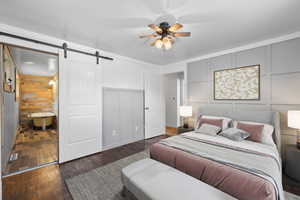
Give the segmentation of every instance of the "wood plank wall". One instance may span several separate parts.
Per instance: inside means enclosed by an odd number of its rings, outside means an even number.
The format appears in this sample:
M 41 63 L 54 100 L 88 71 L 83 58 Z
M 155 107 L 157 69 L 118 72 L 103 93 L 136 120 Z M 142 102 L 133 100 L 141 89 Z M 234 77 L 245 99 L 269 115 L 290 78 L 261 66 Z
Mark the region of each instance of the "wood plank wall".
M 28 114 L 35 112 L 52 112 L 54 111 L 53 107 L 55 102 L 56 90 L 56 84 L 52 85 L 48 83 L 51 81 L 56 81 L 56 76 L 46 77 L 48 76 L 42 76 L 30 75 L 20 74 L 20 116 L 21 122 L 28 120 Z

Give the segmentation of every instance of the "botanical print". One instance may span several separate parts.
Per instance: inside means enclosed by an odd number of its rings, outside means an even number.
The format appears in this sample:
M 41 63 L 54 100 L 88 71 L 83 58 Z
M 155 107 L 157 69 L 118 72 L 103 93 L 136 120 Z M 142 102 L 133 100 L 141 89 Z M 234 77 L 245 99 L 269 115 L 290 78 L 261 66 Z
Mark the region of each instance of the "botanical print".
M 259 100 L 260 96 L 260 82 L 259 78 L 260 74 L 260 68 L 259 64 L 254 66 L 250 66 L 232 69 L 223 70 L 214 72 L 214 94 L 215 100 Z

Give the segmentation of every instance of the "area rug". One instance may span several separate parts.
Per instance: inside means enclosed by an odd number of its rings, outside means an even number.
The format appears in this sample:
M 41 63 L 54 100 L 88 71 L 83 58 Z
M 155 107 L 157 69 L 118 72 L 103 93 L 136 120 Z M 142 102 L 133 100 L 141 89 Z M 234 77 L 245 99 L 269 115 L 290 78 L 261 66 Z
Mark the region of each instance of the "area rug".
M 290 193 L 286 192 L 285 193 L 285 200 L 300 200 L 300 197 Z
M 88 172 L 71 178 L 66 180 L 66 183 L 71 194 L 74 200 L 125 200 L 121 195 L 121 191 L 123 186 L 121 180 L 121 169 L 136 161 L 149 157 L 149 151 L 146 150 L 139 153 L 134 154 L 130 156 L 111 163 Z
M 74 200 L 125 200 L 121 195 L 122 188 L 121 175 L 121 169 L 136 161 L 149 157 L 149 151 L 144 151 L 133 155 L 114 162 L 98 168 L 91 171 L 71 178 L 66 180 L 66 183 L 71 194 Z M 287 192 L 285 192 L 286 200 L 300 200 L 300 197 Z

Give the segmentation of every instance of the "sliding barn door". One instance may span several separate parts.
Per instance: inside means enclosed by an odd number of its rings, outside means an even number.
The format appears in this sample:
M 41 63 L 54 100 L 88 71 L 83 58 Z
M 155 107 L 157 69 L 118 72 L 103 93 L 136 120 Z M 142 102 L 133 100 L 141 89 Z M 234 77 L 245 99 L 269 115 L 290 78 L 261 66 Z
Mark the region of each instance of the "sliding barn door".
M 96 66 L 96 61 L 93 57 L 75 53 L 68 52 L 68 56 L 66 60 L 61 53 L 60 55 L 59 72 L 59 161 L 60 163 L 64 162 L 98 152 L 101 150 L 102 126 L 101 112 L 102 98 L 101 96 L 102 92 L 102 70 L 101 64 Z
M 158 73 L 150 73 L 150 72 L 145 74 L 145 128 L 145 139 L 150 138 L 163 134 L 164 131 L 162 125 L 162 93 L 161 89 L 162 83 L 162 79 L 160 74 Z
M 3 122 L 4 115 L 3 112 L 4 103 L 3 100 L 3 89 L 2 84 L 1 84 L 0 93 L 0 133 L 1 137 L 0 138 L 1 142 L 0 159 L 1 157 L 0 167 L 1 171 L 0 172 L 1 174 L 4 170 L 5 166 L 5 161 L 6 159 L 4 157 L 4 142 L 3 144 L 4 139 Z M 0 44 L 0 83 L 2 83 L 3 83 L 3 44 Z M 2 180 L 0 177 L 0 188 L 2 192 Z M 1 192 L 0 193 L 1 196 Z

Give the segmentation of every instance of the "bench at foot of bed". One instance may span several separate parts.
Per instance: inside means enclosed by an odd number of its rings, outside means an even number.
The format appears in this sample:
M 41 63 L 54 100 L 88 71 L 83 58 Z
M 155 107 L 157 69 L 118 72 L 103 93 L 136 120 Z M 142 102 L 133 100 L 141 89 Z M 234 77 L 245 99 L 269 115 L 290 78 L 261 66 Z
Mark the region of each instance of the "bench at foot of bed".
M 183 200 L 181 199 L 190 200 L 200 199 L 207 200 L 205 199 L 214 200 L 233 200 L 236 199 L 227 194 L 186 174 L 164 164 L 154 160 L 148 158 L 136 162 L 122 169 L 122 179 L 124 187 L 123 193 L 124 197 L 130 194 L 134 195 L 136 199 L 141 200 L 165 200 L 169 199 L 176 200 Z

